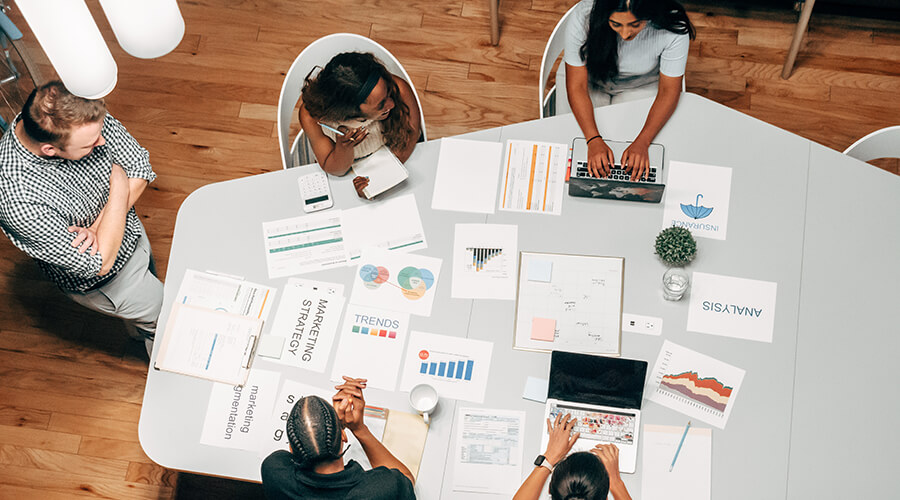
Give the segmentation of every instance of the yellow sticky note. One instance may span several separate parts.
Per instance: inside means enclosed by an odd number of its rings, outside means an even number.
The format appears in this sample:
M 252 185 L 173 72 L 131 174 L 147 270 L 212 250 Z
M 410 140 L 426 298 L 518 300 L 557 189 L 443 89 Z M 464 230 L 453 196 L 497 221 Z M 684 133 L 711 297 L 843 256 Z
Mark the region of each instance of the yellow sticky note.
M 550 342 L 554 341 L 556 320 L 555 319 L 539 318 L 535 317 L 532 321 L 531 339 L 534 340 L 546 341 Z

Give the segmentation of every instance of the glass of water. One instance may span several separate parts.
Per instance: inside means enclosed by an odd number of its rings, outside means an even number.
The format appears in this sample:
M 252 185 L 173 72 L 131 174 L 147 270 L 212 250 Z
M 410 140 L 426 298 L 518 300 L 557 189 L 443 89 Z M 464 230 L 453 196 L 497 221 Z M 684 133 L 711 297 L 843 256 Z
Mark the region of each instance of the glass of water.
M 676 301 L 680 300 L 689 287 L 690 283 L 689 275 L 684 268 L 678 267 L 674 267 L 668 269 L 664 274 L 662 279 L 664 296 L 666 300 Z

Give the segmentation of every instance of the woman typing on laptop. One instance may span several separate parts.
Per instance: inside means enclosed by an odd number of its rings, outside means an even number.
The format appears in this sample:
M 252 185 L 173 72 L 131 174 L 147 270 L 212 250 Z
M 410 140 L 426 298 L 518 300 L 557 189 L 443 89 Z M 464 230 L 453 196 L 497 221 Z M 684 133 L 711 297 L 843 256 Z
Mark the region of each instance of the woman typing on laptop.
M 632 180 L 643 178 L 649 166 L 648 146 L 674 111 L 680 96 L 690 40 L 695 37 L 695 31 L 682 6 L 674 0 L 582 0 L 575 8 L 567 27 L 563 70 L 557 72 L 557 113 L 566 113 L 565 103 L 570 107 L 588 143 L 588 168 L 593 177 L 605 177 L 615 162 L 614 155 L 601 136 L 595 120 L 594 107 L 656 96 L 642 130 L 622 155 L 621 164 L 631 175 Z M 565 89 L 566 99 L 559 95 L 560 89 Z
M 302 104 L 299 114 L 300 122 L 320 166 L 328 173 L 341 176 L 347 173 L 354 161 L 367 157 L 386 145 L 401 162 L 405 162 L 410 156 L 421 133 L 419 111 L 414 92 L 405 80 L 392 74 L 370 53 L 349 52 L 336 55 L 316 76 L 307 76 L 302 91 Z M 368 178 L 356 177 L 353 182 L 358 194 L 368 183 Z

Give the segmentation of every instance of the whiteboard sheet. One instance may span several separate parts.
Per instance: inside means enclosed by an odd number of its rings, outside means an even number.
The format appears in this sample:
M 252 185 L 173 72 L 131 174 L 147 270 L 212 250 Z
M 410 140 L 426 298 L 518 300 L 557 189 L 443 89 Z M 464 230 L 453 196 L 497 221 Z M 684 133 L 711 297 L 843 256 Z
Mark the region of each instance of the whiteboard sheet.
M 521 252 L 520 261 L 514 348 L 538 350 L 556 350 L 597 354 L 620 355 L 622 304 L 622 291 L 624 275 L 624 258 Z M 539 340 L 540 335 L 531 335 L 535 318 L 556 320 L 556 330 L 553 341 Z M 545 270 L 549 262 L 551 270 L 549 281 L 543 281 L 544 275 L 538 281 L 530 272 L 530 266 L 539 266 Z

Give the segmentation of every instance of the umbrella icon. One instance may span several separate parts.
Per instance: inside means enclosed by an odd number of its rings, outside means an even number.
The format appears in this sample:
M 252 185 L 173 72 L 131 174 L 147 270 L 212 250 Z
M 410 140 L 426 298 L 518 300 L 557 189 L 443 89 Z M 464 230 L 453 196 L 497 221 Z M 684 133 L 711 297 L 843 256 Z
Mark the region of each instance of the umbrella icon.
M 700 198 L 702 198 L 702 194 L 698 194 L 696 200 L 696 205 L 680 204 L 681 209 L 684 214 L 694 219 L 701 219 L 707 217 L 714 209 L 700 205 Z

